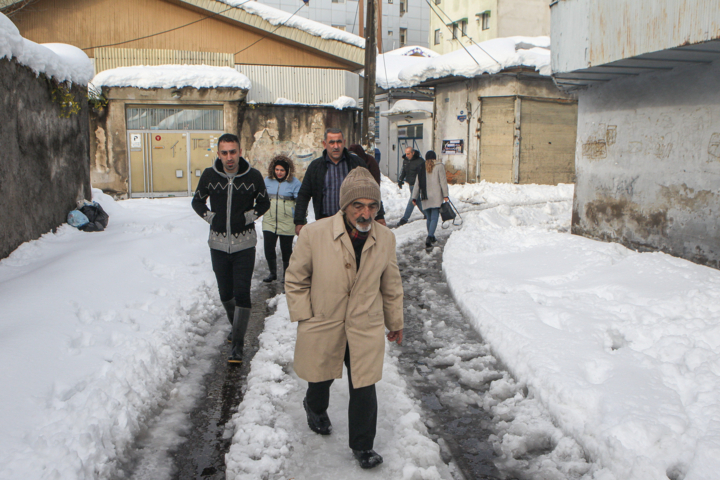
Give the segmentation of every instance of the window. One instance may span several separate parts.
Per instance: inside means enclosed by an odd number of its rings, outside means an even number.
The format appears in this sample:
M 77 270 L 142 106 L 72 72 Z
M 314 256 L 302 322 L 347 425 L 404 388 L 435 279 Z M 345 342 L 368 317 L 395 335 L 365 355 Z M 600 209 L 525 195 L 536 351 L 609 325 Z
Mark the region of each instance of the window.
M 214 108 L 181 107 L 177 108 L 159 106 L 157 107 L 130 107 L 126 109 L 127 130 L 208 130 L 223 131 L 223 108 Z
M 435 4 L 437 5 L 441 4 L 441 0 L 435 0 Z
M 441 33 L 440 29 L 436 29 L 434 32 L 434 44 L 436 45 L 440 44 L 441 37 Z
M 467 19 L 464 19 L 459 22 L 459 23 L 462 36 L 467 36 Z
M 390 38 L 391 37 L 393 36 L 393 32 L 392 30 L 388 30 L 387 34 Z
M 404 15 L 408 10 L 407 7 L 407 1 L 409 0 L 400 0 L 400 16 Z
M 389 4 L 393 4 L 393 0 L 387 0 L 388 5 Z
M 400 28 L 400 47 L 402 47 L 406 45 L 407 43 L 407 28 Z
M 453 23 L 452 26 L 452 37 L 453 39 L 457 39 L 458 37 L 458 23 Z
M 375 110 L 375 133 L 374 133 L 376 141 L 380 138 L 380 107 L 376 105 Z
M 345 3 L 345 0 L 332 0 L 331 4 L 332 3 Z
M 482 30 L 488 30 L 490 27 L 490 10 L 486 10 L 486 11 L 476 14 L 478 18 L 478 20 L 481 24 L 482 28 Z

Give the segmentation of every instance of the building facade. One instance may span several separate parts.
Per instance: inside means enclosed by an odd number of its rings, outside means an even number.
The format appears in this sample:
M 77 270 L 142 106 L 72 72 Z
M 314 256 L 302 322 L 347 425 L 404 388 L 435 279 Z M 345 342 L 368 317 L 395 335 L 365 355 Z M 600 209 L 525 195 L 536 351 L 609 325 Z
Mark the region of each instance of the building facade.
M 577 180 L 573 208 L 572 233 L 609 241 L 614 241 L 639 250 L 659 250 L 703 264 L 720 267 L 720 233 L 718 180 L 720 174 L 720 12 L 717 2 L 709 0 L 658 0 L 653 2 L 566 0 L 552 4 L 552 68 L 556 83 L 569 90 L 576 90 L 579 99 L 577 144 L 575 154 Z M 626 28 L 629 22 L 635 22 L 635 28 Z
M 448 53 L 473 44 L 499 37 L 522 36 L 548 36 L 550 31 L 550 12 L 548 0 L 469 0 L 465 1 L 451 0 L 430 0 L 430 8 L 429 47 L 440 54 Z
M 393 50 L 408 45 L 428 46 L 428 31 L 430 19 L 430 8 L 425 0 L 380 0 L 378 3 L 381 13 L 379 29 L 381 33 L 378 47 L 381 53 Z M 297 11 L 297 15 L 359 35 L 364 37 L 364 32 L 361 28 L 365 22 L 365 16 L 363 12 L 366 2 L 350 0 L 310 0 L 309 5 L 298 10 L 301 0 L 258 0 L 262 3 L 292 13 Z

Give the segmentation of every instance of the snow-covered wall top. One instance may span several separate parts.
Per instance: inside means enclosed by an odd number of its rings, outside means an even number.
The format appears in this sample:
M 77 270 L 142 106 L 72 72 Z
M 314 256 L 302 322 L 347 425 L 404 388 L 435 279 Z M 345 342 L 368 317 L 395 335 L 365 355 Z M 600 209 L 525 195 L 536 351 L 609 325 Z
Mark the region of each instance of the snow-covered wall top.
M 274 104 L 279 105 L 296 105 L 319 106 L 332 107 L 339 110 L 343 110 L 345 108 L 356 108 L 357 104 L 356 100 L 350 97 L 346 96 L 341 96 L 334 101 L 329 103 L 318 104 L 314 104 L 297 102 L 281 97 L 277 98 Z
M 324 39 L 333 40 L 356 46 L 363 49 L 365 45 L 365 39 L 361 37 L 345 31 L 305 18 L 253 1 L 243 0 L 220 0 L 222 2 L 242 9 L 249 13 L 259 16 L 273 25 L 282 25 L 302 30 L 312 35 L 320 37 Z
M 142 66 L 122 67 L 101 72 L 92 79 L 92 84 L 97 87 L 133 87 L 146 89 L 153 88 L 180 88 L 184 87 L 205 88 L 216 88 L 221 87 L 238 88 L 248 90 L 252 87 L 249 78 L 233 68 L 201 65 L 160 65 L 158 66 Z
M 94 69 L 91 61 L 83 51 L 73 46 L 64 44 L 47 44 L 41 45 L 23 38 L 14 23 L 0 12 L 0 58 L 16 59 L 19 63 L 28 67 L 38 75 L 42 73 L 61 82 L 69 82 L 86 85 L 94 74 Z
M 424 112 L 433 113 L 433 102 L 428 101 L 422 102 L 424 101 L 410 100 L 404 99 L 396 102 L 390 110 L 381 112 L 381 115 L 389 115 L 404 114 L 418 112 Z
M 550 37 L 545 36 L 535 37 L 526 37 L 516 36 L 489 40 L 476 45 L 468 46 L 466 51 L 462 49 L 433 58 L 404 57 L 401 61 L 410 63 L 398 70 L 396 79 L 392 78 L 389 68 L 387 78 L 393 87 L 411 87 L 430 79 L 451 76 L 462 76 L 470 78 L 483 74 L 492 74 L 497 73 L 507 68 L 519 66 L 533 67 L 542 75 L 550 75 Z M 381 72 L 384 67 L 378 63 L 376 71 Z M 391 60 L 398 63 L 399 58 L 395 57 Z M 391 62 L 385 59 L 389 67 Z M 378 85 L 382 86 L 378 80 Z

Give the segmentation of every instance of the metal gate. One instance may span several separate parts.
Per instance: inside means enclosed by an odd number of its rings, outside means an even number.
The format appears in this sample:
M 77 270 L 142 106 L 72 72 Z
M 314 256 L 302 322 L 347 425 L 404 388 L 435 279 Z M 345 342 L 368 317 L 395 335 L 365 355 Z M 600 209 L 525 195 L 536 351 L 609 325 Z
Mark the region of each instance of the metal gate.
M 128 130 L 130 197 L 153 197 L 188 196 L 193 194 L 203 170 L 211 166 L 216 157 L 217 141 L 223 131 L 186 131 L 154 130 L 149 132 L 145 130 Z

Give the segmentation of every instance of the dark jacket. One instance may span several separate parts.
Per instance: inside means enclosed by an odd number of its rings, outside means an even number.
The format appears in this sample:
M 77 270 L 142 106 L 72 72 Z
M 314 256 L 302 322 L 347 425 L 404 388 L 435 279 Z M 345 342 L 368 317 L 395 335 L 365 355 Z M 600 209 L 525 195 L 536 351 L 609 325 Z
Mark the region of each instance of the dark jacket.
M 322 156 L 312 161 L 306 171 L 296 202 L 294 220 L 295 225 L 305 225 L 307 222 L 307 210 L 310 199 L 312 198 L 316 221 L 326 216 L 323 213 L 323 196 L 325 177 L 327 172 L 326 159 L 326 150 L 324 150 Z M 344 148 L 343 155 L 348 165 L 348 172 L 353 169 L 359 167 L 367 168 L 365 161 Z M 379 212 L 375 219 L 382 219 L 381 212 Z
M 210 224 L 209 246 L 213 249 L 231 253 L 254 247 L 257 241 L 254 220 L 261 216 L 269 209 L 270 203 L 263 178 L 259 171 L 253 168 L 241 156 L 239 170 L 231 182 L 225 173 L 221 160 L 217 158 L 212 168 L 206 168 L 201 176 L 192 201 L 192 206 L 196 213 Z M 210 197 L 210 208 L 207 207 L 207 197 Z M 231 235 L 227 234 L 229 228 Z
M 398 178 L 398 183 L 401 184 L 406 181 L 410 185 L 414 185 L 416 180 L 417 175 L 424 166 L 425 161 L 416 150 L 410 160 L 403 154 L 403 166 L 400 174 Z

